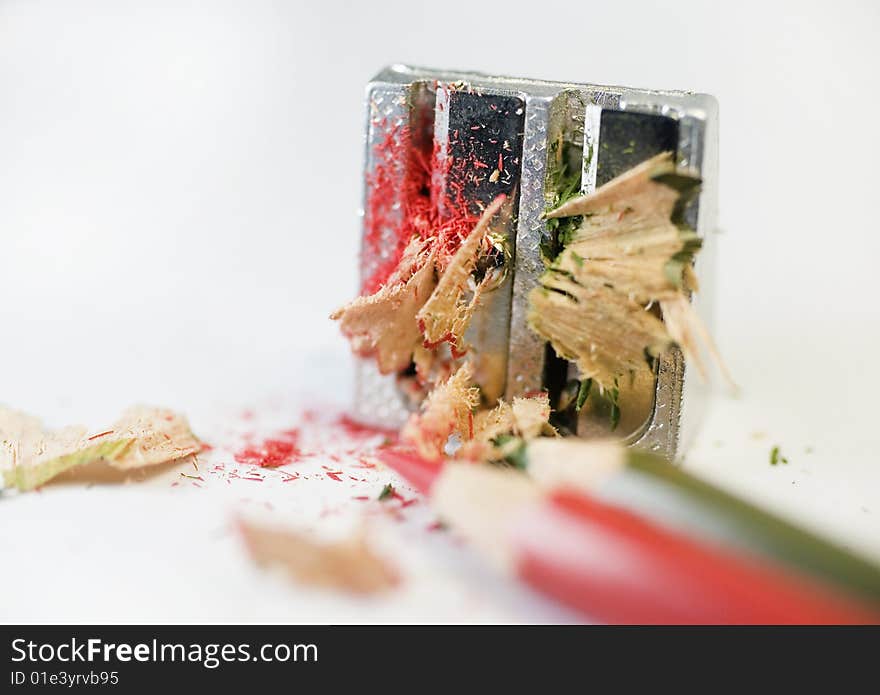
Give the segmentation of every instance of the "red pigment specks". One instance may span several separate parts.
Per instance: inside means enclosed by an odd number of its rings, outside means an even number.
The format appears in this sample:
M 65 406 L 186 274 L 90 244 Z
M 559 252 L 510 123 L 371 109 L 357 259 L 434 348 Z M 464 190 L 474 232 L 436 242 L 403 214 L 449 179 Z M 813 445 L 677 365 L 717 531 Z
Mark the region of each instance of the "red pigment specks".
M 343 471 L 334 471 L 330 469 L 326 466 L 321 466 L 326 470 L 325 475 L 335 481 L 339 482 L 343 482 L 343 479 L 340 477 L 343 473 Z
M 399 502 L 400 502 L 399 509 L 403 509 L 408 507 L 418 502 L 418 498 L 407 499 L 401 495 L 397 490 L 393 490 L 391 494 L 391 498 Z
M 397 268 L 409 241 L 416 237 L 428 242 L 442 269 L 479 220 L 467 208 L 461 196 L 461 184 L 455 182 L 460 178 L 457 174 L 471 166 L 486 165 L 481 162 L 455 161 L 442 155 L 436 141 L 429 153 L 426 138 L 417 143 L 408 125 L 390 126 L 387 121 L 380 121 L 374 126 L 385 130 L 385 137 L 374 146 L 374 166 L 367 179 L 368 192 L 365 212 L 364 257 L 376 260 L 387 254 L 363 284 L 361 293 L 372 294 L 387 282 Z
M 298 446 L 299 432 L 295 430 L 287 430 L 272 438 L 266 439 L 262 443 L 250 445 L 241 451 L 235 454 L 234 458 L 239 463 L 249 465 L 255 465 L 265 468 L 274 468 L 294 462 L 300 459 L 303 455 Z

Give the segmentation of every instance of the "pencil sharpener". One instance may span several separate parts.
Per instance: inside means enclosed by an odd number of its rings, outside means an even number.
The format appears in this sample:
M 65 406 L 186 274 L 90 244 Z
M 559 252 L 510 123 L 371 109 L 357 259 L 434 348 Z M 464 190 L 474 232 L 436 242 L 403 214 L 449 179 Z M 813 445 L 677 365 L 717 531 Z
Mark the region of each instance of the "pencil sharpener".
M 549 233 L 543 214 L 557 194 L 553 189 L 560 166 L 580 173 L 580 191 L 586 194 L 659 152 L 673 151 L 678 171 L 702 180 L 699 196 L 686 209 L 687 222 L 704 241 L 694 267 L 701 289 L 692 299 L 698 313 L 709 328 L 713 278 L 713 233 L 716 227 L 718 110 L 715 98 L 702 94 L 508 78 L 394 65 L 378 73 L 366 89 L 365 163 L 360 276 L 363 293 L 375 290 L 375 280 L 393 258 L 404 216 L 411 213 L 414 189 L 428 184 L 414 184 L 428 167 L 431 187 L 453 190 L 478 212 L 499 194 L 506 193 L 513 212 L 505 223 L 507 265 L 500 281 L 481 298 L 466 335 L 475 368 L 475 379 L 488 403 L 546 389 L 552 398 L 575 373 L 572 365 L 562 360 L 527 326 L 528 295 L 545 269 L 540 246 Z M 620 419 L 613 433 L 629 444 L 672 458 L 683 453 L 697 428 L 709 387 L 688 367 L 680 350 L 673 347 L 656 360 L 654 373 L 619 384 Z M 356 358 L 354 416 L 365 422 L 386 427 L 401 426 L 414 407 L 399 375 L 381 375 L 372 360 Z M 571 427 L 571 433 L 587 438 L 611 435 L 607 414 L 598 399 L 590 399 Z

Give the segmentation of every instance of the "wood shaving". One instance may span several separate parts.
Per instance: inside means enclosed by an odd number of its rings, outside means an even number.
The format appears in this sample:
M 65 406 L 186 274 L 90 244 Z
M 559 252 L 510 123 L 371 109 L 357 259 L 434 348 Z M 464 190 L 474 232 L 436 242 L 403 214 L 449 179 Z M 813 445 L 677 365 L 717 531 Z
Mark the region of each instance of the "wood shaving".
M 448 342 L 454 351 L 460 352 L 464 350 L 463 338 L 483 291 L 492 278 L 488 275 L 474 290 L 469 300 L 465 298 L 470 278 L 480 256 L 484 252 L 493 219 L 501 209 L 506 199 L 500 196 L 486 208 L 478 223 L 453 256 L 432 295 L 418 313 L 417 319 L 427 347 L 438 345 L 443 342 Z
M 502 460 L 525 443 L 542 436 L 556 437 L 556 431 L 548 422 L 551 412 L 548 395 L 545 391 L 525 397 L 515 397 L 511 405 L 502 401 L 494 408 L 477 413 L 474 417 L 474 435 L 472 440 L 464 444 L 455 454 L 459 458 L 480 461 L 493 461 Z
M 698 288 L 690 263 L 701 243 L 695 233 L 672 219 L 682 198 L 681 190 L 694 190 L 699 181 L 676 174 L 671 153 L 666 152 L 649 159 L 599 188 L 595 193 L 572 199 L 547 215 L 552 218 L 582 215 L 584 220 L 530 294 L 529 324 L 534 331 L 549 341 L 559 356 L 576 363 L 582 377 L 594 379 L 603 390 L 612 388 L 616 379 L 625 374 L 651 370 L 649 361 L 676 343 L 705 374 L 697 338 L 708 344 L 714 358 L 719 359 L 707 332 L 689 303 L 689 294 Z
M 238 527 L 249 553 L 255 562 L 262 566 L 280 568 L 292 578 L 306 584 L 349 591 L 361 594 L 369 594 L 384 591 L 396 585 L 399 580 L 396 571 L 372 550 L 362 534 L 340 541 L 328 543 L 319 543 L 302 534 L 240 521 Z
M 438 385 L 428 396 L 422 406 L 421 412 L 412 415 L 403 427 L 401 434 L 402 442 L 412 445 L 423 458 L 435 459 L 443 457 L 450 435 L 457 434 L 464 442 L 473 438 L 473 411 L 479 404 L 480 397 L 478 388 L 471 386 L 472 371 L 469 363 L 465 363 L 446 381 Z
M 89 436 L 85 427 L 69 427 L 55 431 L 45 430 L 38 419 L 7 409 L 0 408 L 0 465 L 4 486 L 15 487 L 22 491 L 32 490 L 70 470 L 98 462 L 106 464 L 119 471 L 128 471 L 184 459 L 200 451 L 201 443 L 191 431 L 185 418 L 169 410 L 139 406 L 130 409 L 110 428 Z
M 422 336 L 416 317 L 417 313 L 431 295 L 436 286 L 433 255 L 425 255 L 424 243 L 414 239 L 407 249 L 392 279 L 375 294 L 359 298 L 332 313 L 330 319 L 339 320 L 343 334 L 350 339 L 353 351 L 362 357 L 375 357 L 380 373 L 387 374 L 405 370 L 410 365 L 414 353 L 422 343 Z
M 491 273 L 472 288 L 472 279 L 479 259 L 496 248 L 489 236 L 493 220 L 502 208 L 505 198 L 500 196 L 486 210 L 451 258 L 442 264 L 428 242 L 418 238 L 411 240 L 397 267 L 384 285 L 372 295 L 359 297 L 331 314 L 331 319 L 339 321 L 342 333 L 349 339 L 354 352 L 360 356 L 374 358 L 381 374 L 401 373 L 415 363 L 418 383 L 410 385 L 413 398 L 423 400 L 425 392 L 424 385 L 437 383 L 451 374 L 448 353 L 440 354 L 439 349 L 447 343 L 454 359 L 465 351 L 464 336 L 482 293 L 492 279 Z

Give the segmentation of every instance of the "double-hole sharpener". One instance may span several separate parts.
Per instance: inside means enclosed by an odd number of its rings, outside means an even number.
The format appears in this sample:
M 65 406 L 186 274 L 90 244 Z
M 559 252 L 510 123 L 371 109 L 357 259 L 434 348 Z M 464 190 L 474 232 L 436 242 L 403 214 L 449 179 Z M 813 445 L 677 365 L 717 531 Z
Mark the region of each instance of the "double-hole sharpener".
M 433 185 L 454 189 L 477 213 L 500 194 L 507 195 L 513 213 L 505 217 L 503 267 L 499 281 L 483 294 L 466 334 L 484 400 L 491 402 L 546 389 L 552 398 L 575 373 L 527 324 L 527 297 L 545 270 L 540 248 L 550 234 L 544 214 L 558 192 L 553 189 L 561 167 L 580 174 L 580 192 L 586 194 L 656 154 L 673 151 L 677 172 L 701 179 L 700 193 L 686 210 L 687 221 L 704 243 L 694 267 L 701 289 L 691 300 L 707 326 L 713 278 L 713 232 L 716 226 L 718 109 L 716 99 L 704 94 L 495 77 L 481 74 L 439 71 L 396 65 L 382 71 L 368 84 L 363 232 L 360 274 L 363 290 L 388 262 L 405 206 L 411 167 L 439 161 L 452 162 L 453 166 L 435 167 Z M 655 360 L 653 373 L 619 384 L 620 419 L 613 433 L 629 444 L 672 458 L 683 452 L 695 432 L 709 387 L 687 364 L 680 349 L 672 347 Z M 357 358 L 354 415 L 364 422 L 386 427 L 400 426 L 414 408 L 395 375 L 380 375 L 372 360 Z M 573 435 L 589 438 L 610 435 L 602 400 L 592 399 L 568 428 Z M 465 169 L 454 165 L 459 158 L 476 164 Z M 381 215 L 372 198 L 384 195 Z

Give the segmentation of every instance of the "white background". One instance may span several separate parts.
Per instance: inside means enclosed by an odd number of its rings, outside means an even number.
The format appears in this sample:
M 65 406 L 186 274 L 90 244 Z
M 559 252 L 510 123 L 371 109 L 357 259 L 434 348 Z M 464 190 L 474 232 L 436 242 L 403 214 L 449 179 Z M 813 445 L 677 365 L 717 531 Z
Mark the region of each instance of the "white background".
M 346 347 L 326 315 L 354 293 L 362 158 L 363 86 L 385 64 L 397 62 L 574 81 L 704 91 L 717 95 L 721 106 L 721 178 L 717 339 L 744 392 L 738 400 L 720 397 L 686 466 L 880 558 L 880 496 L 878 256 L 878 35 L 880 12 L 875 2 L 552 2 L 353 3 L 1 0 L 0 22 L 0 402 L 43 416 L 51 424 L 108 422 L 133 401 L 163 404 L 188 413 L 196 430 L 211 428 L 219 416 L 272 398 L 301 399 L 310 392 L 344 400 L 350 373 Z M 3 530 L 77 513 L 76 498 L 55 504 L 0 500 Z M 771 468 L 766 457 L 776 443 L 792 463 Z M 188 616 L 177 604 L 154 616 Z M 48 530 L 36 538 L 48 551 L 55 541 Z M 76 600 L 70 615 L 94 615 Z M 521 614 L 501 611 L 495 619 L 526 619 Z M 25 552 L 33 547 L 14 543 L 5 553 Z

